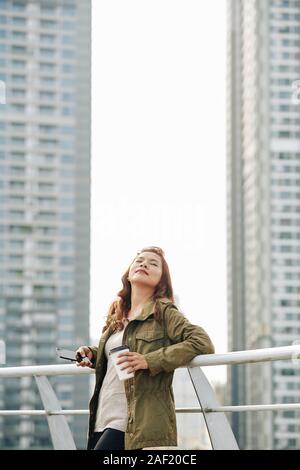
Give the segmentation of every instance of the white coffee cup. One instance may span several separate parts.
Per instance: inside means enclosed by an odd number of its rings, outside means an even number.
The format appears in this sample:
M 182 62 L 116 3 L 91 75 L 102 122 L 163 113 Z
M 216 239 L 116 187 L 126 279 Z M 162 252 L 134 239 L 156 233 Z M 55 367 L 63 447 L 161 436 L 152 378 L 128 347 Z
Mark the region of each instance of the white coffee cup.
M 116 369 L 118 376 L 121 381 L 134 377 L 134 372 L 128 373 L 128 369 L 121 370 L 121 368 L 125 366 L 127 363 L 125 362 L 120 363 L 122 364 L 117 364 L 117 363 L 121 358 L 118 357 L 118 355 L 124 352 L 129 352 L 129 350 L 128 346 L 120 346 L 110 350 L 109 354 Z

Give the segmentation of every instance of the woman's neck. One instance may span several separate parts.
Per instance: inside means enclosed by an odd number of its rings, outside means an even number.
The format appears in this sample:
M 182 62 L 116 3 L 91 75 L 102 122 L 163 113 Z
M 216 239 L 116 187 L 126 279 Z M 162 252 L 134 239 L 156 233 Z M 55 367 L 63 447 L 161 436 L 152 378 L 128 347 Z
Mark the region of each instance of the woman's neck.
M 146 289 L 140 290 L 142 289 L 137 289 L 133 286 L 131 294 L 131 307 L 130 312 L 134 312 L 143 307 L 144 304 L 152 297 L 153 293 L 153 289 Z

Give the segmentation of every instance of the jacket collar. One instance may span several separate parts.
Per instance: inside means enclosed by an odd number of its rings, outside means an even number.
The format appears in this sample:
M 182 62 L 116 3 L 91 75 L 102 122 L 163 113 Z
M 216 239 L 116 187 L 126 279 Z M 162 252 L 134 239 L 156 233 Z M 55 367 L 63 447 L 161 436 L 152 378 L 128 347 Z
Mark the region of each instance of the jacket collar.
M 147 319 L 151 314 L 154 314 L 155 308 L 154 306 L 155 302 L 151 297 L 144 305 L 139 315 L 135 317 L 134 316 L 134 320 L 143 321 Z M 171 302 L 170 299 L 166 298 L 162 298 L 158 300 L 163 304 L 167 304 Z M 112 332 L 112 325 L 110 325 L 110 326 L 106 331 L 105 333 L 110 336 Z
M 144 304 L 144 305 L 139 315 L 135 317 L 131 321 L 135 320 L 142 321 L 146 320 L 155 310 L 154 305 L 154 300 L 150 299 Z M 107 335 L 107 340 L 112 333 L 113 333 L 112 328 L 112 324 L 110 324 L 109 328 L 103 333 L 103 335 Z
M 152 298 L 148 300 L 143 307 L 140 314 L 136 317 L 134 317 L 134 320 L 144 321 L 145 320 L 152 314 L 154 314 L 155 310 L 155 302 Z M 165 297 L 164 298 L 160 298 L 159 301 L 160 303 L 167 304 L 171 303 L 171 300 Z
M 144 305 L 139 315 L 135 317 L 134 316 L 134 320 L 144 321 L 145 320 L 153 313 L 154 313 L 155 309 L 154 306 L 155 302 L 153 299 L 149 299 Z

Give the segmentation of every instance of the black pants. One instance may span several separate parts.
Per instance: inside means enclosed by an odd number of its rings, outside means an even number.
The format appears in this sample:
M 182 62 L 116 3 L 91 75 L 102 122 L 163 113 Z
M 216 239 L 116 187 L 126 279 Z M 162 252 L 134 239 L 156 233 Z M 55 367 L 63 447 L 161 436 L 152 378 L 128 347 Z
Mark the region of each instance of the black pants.
M 90 438 L 88 439 L 87 450 L 124 450 L 124 437 L 125 433 L 115 429 L 107 428 L 100 432 L 94 432 Z M 143 450 L 141 449 L 134 449 L 137 450 Z

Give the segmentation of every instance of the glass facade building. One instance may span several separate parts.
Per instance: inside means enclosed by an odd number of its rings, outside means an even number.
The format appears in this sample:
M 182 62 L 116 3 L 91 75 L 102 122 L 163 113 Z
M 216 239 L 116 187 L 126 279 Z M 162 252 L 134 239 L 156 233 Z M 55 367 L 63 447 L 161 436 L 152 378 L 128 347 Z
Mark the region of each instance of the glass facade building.
M 300 0 L 228 0 L 227 6 L 228 20 L 227 140 L 228 218 L 228 314 L 229 350 L 259 349 L 269 347 L 289 346 L 299 339 L 300 324 L 300 105 L 293 101 L 293 85 L 300 77 Z M 291 361 L 242 366 L 229 367 L 230 387 L 230 401 L 234 404 L 300 403 L 300 374 L 299 361 Z M 296 411 L 272 412 L 234 413 L 232 419 L 233 428 L 242 448 L 259 449 L 297 449 L 300 444 L 300 414 Z
M 90 0 L 0 0 L 0 81 L 5 84 L 6 104 L 0 104 L 0 338 L 6 342 L 6 366 L 64 363 L 56 357 L 55 347 L 76 348 L 82 344 L 89 344 L 90 236 L 90 169 L 91 9 Z M 0 419 L 0 447 L 24 449 L 35 448 L 52 448 L 46 417 L 13 416 Z M 0 409 L 43 409 L 34 378 L 4 379 L 0 385 Z M 86 409 L 89 397 L 89 377 L 54 377 L 50 380 L 64 409 Z M 86 446 L 87 417 L 68 417 L 78 449 Z

